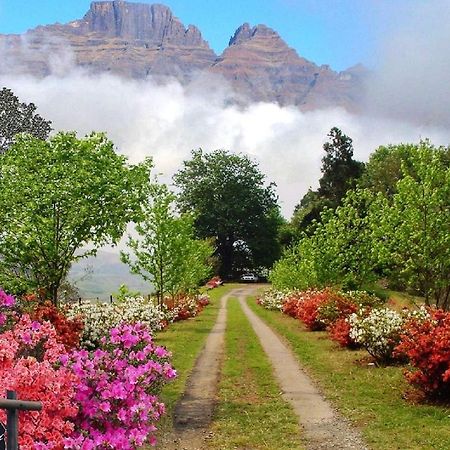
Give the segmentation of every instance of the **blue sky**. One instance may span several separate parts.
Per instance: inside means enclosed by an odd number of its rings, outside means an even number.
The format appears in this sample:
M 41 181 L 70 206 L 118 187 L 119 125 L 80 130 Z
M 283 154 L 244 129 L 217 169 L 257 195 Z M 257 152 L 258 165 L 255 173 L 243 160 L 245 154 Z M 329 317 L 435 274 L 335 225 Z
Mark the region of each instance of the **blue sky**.
M 252 25 L 263 23 L 275 29 L 288 44 L 296 49 L 299 54 L 319 64 L 329 64 L 334 70 L 342 70 L 359 62 L 371 67 L 376 67 L 378 48 L 397 22 L 404 20 L 417 5 L 426 4 L 428 0 L 237 0 L 207 2 L 203 0 L 160 0 L 159 2 L 167 5 L 186 26 L 191 23 L 199 27 L 204 37 L 218 54 L 227 46 L 230 37 L 238 26 L 247 21 Z M 63 23 L 82 17 L 89 8 L 90 0 L 0 0 L 0 33 L 21 33 L 40 24 Z M 140 2 L 153 3 L 158 1 L 143 0 Z

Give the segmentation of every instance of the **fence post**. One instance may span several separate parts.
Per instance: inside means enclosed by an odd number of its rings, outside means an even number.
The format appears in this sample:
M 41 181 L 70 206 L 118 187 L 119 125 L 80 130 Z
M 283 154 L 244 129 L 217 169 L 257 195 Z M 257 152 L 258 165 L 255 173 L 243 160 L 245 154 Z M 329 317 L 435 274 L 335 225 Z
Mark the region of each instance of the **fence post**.
M 6 426 L 7 438 L 7 443 L 6 450 L 18 450 L 18 414 L 19 410 L 38 411 L 42 409 L 42 404 L 41 402 L 17 400 L 17 395 L 15 391 L 8 390 L 6 399 L 0 399 L 0 409 L 7 409 L 7 422 Z
M 8 409 L 7 414 L 7 450 L 18 450 L 18 409 Z M 17 396 L 16 392 L 8 390 L 7 393 L 7 399 L 16 400 Z
M 113 297 L 114 296 L 110 295 L 110 302 L 112 305 L 113 301 Z

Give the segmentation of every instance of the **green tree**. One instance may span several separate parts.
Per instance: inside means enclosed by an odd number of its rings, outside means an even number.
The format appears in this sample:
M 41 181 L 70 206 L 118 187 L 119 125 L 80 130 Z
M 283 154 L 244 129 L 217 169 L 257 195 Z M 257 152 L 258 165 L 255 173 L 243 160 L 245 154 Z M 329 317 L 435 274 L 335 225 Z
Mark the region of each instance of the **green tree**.
M 21 103 L 11 90 L 4 87 L 0 91 L 0 153 L 5 152 L 12 144 L 16 135 L 20 133 L 27 133 L 32 135 L 37 138 L 46 140 L 51 130 L 51 122 L 44 119 L 36 112 L 36 106 L 32 103 Z
M 434 301 L 436 306 L 449 310 L 450 278 L 450 170 L 447 159 L 442 157 L 442 149 L 436 149 L 427 140 L 419 145 L 410 169 L 403 164 L 403 177 L 397 182 L 394 194 L 390 203 L 386 201 L 386 205 L 375 226 L 378 231 L 377 245 L 381 247 L 382 260 L 388 262 L 391 274 L 404 282 L 407 286 L 426 298 L 427 305 Z
M 34 289 L 44 297 L 50 297 L 56 305 L 58 301 L 58 288 L 66 276 L 73 261 L 95 253 L 98 247 L 108 243 L 118 243 L 128 222 L 138 218 L 143 197 L 142 191 L 148 183 L 151 164 L 150 160 L 136 166 L 127 166 L 125 157 L 117 155 L 112 144 L 103 134 L 93 134 L 83 139 L 77 139 L 74 133 L 59 133 L 46 142 L 28 135 L 19 136 L 9 150 L 0 156 L 0 275 L 0 285 L 17 291 Z
M 140 275 L 155 286 L 158 299 L 160 303 L 166 293 L 174 297 L 181 293 L 189 292 L 198 288 L 199 284 L 210 275 L 211 269 L 208 259 L 213 254 L 213 249 L 209 241 L 194 239 L 194 218 L 192 214 L 177 215 L 174 209 L 175 195 L 169 191 L 166 185 L 155 183 L 148 189 L 148 201 L 144 207 L 144 214 L 142 220 L 135 225 L 139 238 L 128 237 L 128 245 L 135 257 L 126 252 L 121 252 L 121 259 L 130 266 L 132 272 Z
M 426 140 L 418 144 L 404 144 L 381 146 L 373 152 L 365 166 L 365 170 L 361 178 L 358 183 L 362 188 L 368 188 L 375 192 L 380 192 L 384 195 L 390 198 L 396 193 L 396 188 L 397 182 L 403 178 L 406 174 L 416 179 L 417 175 L 414 168 L 414 162 L 417 158 L 419 148 L 423 145 L 432 145 Z M 433 150 L 439 157 L 444 165 L 449 166 L 450 160 L 450 147 L 441 147 Z
M 318 194 L 328 199 L 336 206 L 338 205 L 348 190 L 354 187 L 356 181 L 361 175 L 364 169 L 364 164 L 353 159 L 353 150 L 352 139 L 344 134 L 337 127 L 333 127 L 328 134 L 331 142 L 327 142 L 322 146 L 326 154 L 322 159 L 322 176 L 319 182 L 320 186 Z
M 364 164 L 353 159 L 353 148 L 352 139 L 344 134 L 337 127 L 333 127 L 328 134 L 329 140 L 323 146 L 326 155 L 322 158 L 322 165 L 321 169 L 322 175 L 319 181 L 320 188 L 316 191 L 309 189 L 295 209 L 292 220 L 292 224 L 299 230 L 299 234 L 305 232 L 309 233 L 308 228 L 314 220 L 321 221 L 321 212 L 326 208 L 334 209 L 341 204 L 341 202 L 347 191 L 355 187 L 357 179 L 361 176 L 364 170 Z
M 182 212 L 193 211 L 196 216 L 195 225 L 198 237 L 215 239 L 216 253 L 220 261 L 220 276 L 227 278 L 246 268 L 270 267 L 279 255 L 278 228 L 282 223 L 273 184 L 265 186 L 265 175 L 261 173 L 256 164 L 246 156 L 233 154 L 223 150 L 217 150 L 211 153 L 205 153 L 201 149 L 193 151 L 191 160 L 184 162 L 184 167 L 174 177 L 175 185 L 180 188 L 179 205 Z

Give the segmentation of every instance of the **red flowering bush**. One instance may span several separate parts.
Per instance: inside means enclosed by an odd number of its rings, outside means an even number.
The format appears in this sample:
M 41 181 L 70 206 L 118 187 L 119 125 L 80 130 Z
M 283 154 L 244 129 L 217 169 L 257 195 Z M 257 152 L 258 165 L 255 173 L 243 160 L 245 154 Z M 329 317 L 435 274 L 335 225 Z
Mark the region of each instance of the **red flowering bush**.
M 321 304 L 319 305 L 316 318 L 327 326 L 331 325 L 339 319 L 347 317 L 358 310 L 358 307 L 352 299 L 348 296 L 344 296 L 343 294 L 329 290 L 322 291 L 326 296 Z
M 408 381 L 429 396 L 445 398 L 450 400 L 450 313 L 440 310 L 430 311 L 431 317 L 424 320 L 416 319 L 409 320 L 405 325 L 401 337 L 400 343 L 396 349 L 396 353 L 400 355 L 406 355 L 412 368 L 406 371 L 405 375 Z
M 42 304 L 37 305 L 35 309 L 30 314 L 31 318 L 40 322 L 47 321 L 51 322 L 55 328 L 57 335 L 57 339 L 65 346 L 66 350 L 73 349 L 79 345 L 81 336 L 83 329 L 83 321 L 79 318 L 69 319 L 63 312 L 53 305 L 50 301 L 47 301 Z
M 210 289 L 216 288 L 217 287 L 223 284 L 223 283 L 220 277 L 219 276 L 215 276 L 206 283 L 206 287 L 207 287 Z
M 350 336 L 350 332 L 351 328 L 349 323 L 345 317 L 339 318 L 333 323 L 328 326 L 328 330 L 330 338 L 338 343 L 343 347 L 352 348 L 358 348 L 359 346 Z
M 210 302 L 209 296 L 206 294 L 201 294 L 197 299 L 197 313 L 200 313 Z
M 168 316 L 171 317 L 171 321 L 174 322 L 188 319 L 197 315 L 202 311 L 205 306 L 209 304 L 209 297 L 207 294 L 203 294 L 199 297 L 193 296 L 181 296 L 177 298 L 165 298 L 164 303 Z
M 333 292 L 328 289 L 321 290 L 323 291 L 309 290 L 302 293 L 302 299 L 297 309 L 297 317 L 312 331 L 324 330 L 326 327 L 326 323 L 321 320 L 319 313 L 320 307 L 326 304 Z
M 71 369 L 61 366 L 59 362 L 61 356 L 66 353 L 63 345 L 58 342 L 55 328 L 48 322 L 41 323 L 32 320 L 25 313 L 11 329 L 0 334 L 0 392 L 3 397 L 6 390 L 16 390 L 19 399 L 41 401 L 43 405 L 42 411 L 30 411 L 21 413 L 20 423 L 19 444 L 22 449 L 42 448 L 62 449 L 64 437 L 68 436 L 73 430 L 72 420 L 79 410 L 74 402 L 75 392 L 76 376 Z M 5 422 L 5 411 L 0 410 L 0 421 Z
M 300 293 L 290 293 L 285 299 L 282 308 L 283 313 L 295 318 L 298 318 L 298 309 L 300 304 L 303 300 Z

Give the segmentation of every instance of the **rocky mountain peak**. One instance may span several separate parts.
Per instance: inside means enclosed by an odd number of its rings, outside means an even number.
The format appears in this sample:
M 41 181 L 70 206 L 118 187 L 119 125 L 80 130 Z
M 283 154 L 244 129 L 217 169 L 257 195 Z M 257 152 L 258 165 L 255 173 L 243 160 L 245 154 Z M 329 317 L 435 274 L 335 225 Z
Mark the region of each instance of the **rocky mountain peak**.
M 281 39 L 278 34 L 272 29 L 262 24 L 252 27 L 247 23 L 245 23 L 239 27 L 231 38 L 229 42 L 229 46 L 238 45 L 242 43 L 250 40 L 255 37 L 264 36 L 266 37 L 271 36 Z
M 185 29 L 184 25 L 175 17 L 167 6 L 160 4 L 153 4 L 133 3 L 121 0 L 97 1 L 92 2 L 89 10 L 82 19 L 71 23 L 72 28 L 76 34 L 81 35 L 88 33 L 96 33 L 108 38 L 120 38 L 135 41 L 143 41 L 159 45 L 167 43 L 174 43 L 178 45 L 200 45 L 208 48 L 208 44 L 202 39 L 200 31 L 192 25 Z
M 252 26 L 245 22 L 236 30 L 224 52 L 218 57 L 203 38 L 198 28 L 194 25 L 184 26 L 168 7 L 160 4 L 139 3 L 121 0 L 93 1 L 84 17 L 67 24 L 43 25 L 27 32 L 25 36 L 15 35 L 0 35 L 0 48 L 3 64 L 0 64 L 0 73 L 25 73 L 43 77 L 53 74 L 55 70 L 55 56 L 71 54 L 76 65 L 91 73 L 105 72 L 128 78 L 141 79 L 151 78 L 162 83 L 169 79 L 175 78 L 187 85 L 199 75 L 213 75 L 226 80 L 236 101 L 243 103 L 253 101 L 275 102 L 282 105 L 296 105 L 305 110 L 339 105 L 353 110 L 361 94 L 366 73 L 364 67 L 356 66 L 339 73 L 326 66 L 319 66 L 298 55 L 274 30 L 265 25 Z M 62 70 L 70 70 L 71 66 L 64 66 Z

